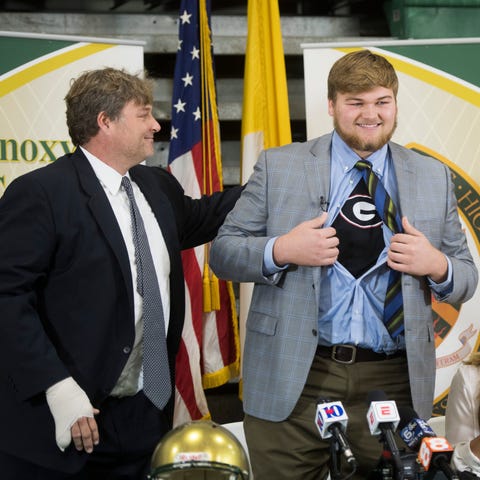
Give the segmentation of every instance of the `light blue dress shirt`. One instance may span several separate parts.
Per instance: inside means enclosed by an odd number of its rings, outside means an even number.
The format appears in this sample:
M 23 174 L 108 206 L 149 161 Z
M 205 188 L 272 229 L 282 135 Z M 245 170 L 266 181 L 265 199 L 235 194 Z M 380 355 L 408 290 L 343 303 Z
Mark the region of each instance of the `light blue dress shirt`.
M 386 264 L 388 246 L 393 233 L 383 224 L 385 247 L 374 265 L 357 279 L 338 261 L 331 266 L 322 268 L 318 318 L 318 337 L 320 345 L 350 344 L 380 352 L 390 353 L 406 348 L 403 335 L 399 336 L 393 341 L 383 323 L 383 310 L 389 275 L 389 270 Z M 354 167 L 359 158 L 345 143 L 335 131 L 332 138 L 331 163 L 331 180 L 328 216 L 325 226 L 331 226 L 350 194 L 362 177 L 361 171 Z M 368 157 L 374 171 L 382 182 L 398 209 L 399 207 L 397 183 L 388 144 Z M 447 280 L 440 284 L 429 282 L 437 298 L 441 299 L 450 292 L 453 286 L 450 260 L 446 258 L 449 265 Z M 272 238 L 267 244 L 264 259 L 264 269 L 266 274 L 273 274 L 282 270 L 273 262 L 273 245 L 276 238 Z

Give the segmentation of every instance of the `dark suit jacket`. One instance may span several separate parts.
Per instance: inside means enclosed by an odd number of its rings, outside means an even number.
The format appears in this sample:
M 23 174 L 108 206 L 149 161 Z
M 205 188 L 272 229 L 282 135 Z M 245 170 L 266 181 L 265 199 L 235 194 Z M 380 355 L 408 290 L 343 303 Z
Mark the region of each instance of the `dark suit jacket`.
M 131 275 L 126 248 L 119 227 L 104 191 L 83 153 L 78 149 L 48 166 L 24 175 L 13 181 L 0 200 L 0 242 L 3 252 L 0 257 L 0 421 L 2 427 L 0 450 L 51 468 L 67 471 L 77 471 L 86 460 L 86 454 L 78 453 L 71 445 L 62 455 L 55 442 L 54 421 L 46 402 L 45 389 L 71 375 L 86 392 L 93 406 L 99 408 L 115 384 L 124 366 L 134 342 L 134 311 Z M 174 376 L 175 357 L 181 336 L 184 316 L 184 280 L 180 253 L 182 249 L 202 244 L 212 239 L 239 195 L 240 187 L 199 200 L 188 198 L 175 178 L 163 169 L 139 165 L 130 170 L 131 177 L 140 187 L 156 216 L 169 252 L 171 267 L 170 280 L 171 308 L 168 338 L 170 369 Z

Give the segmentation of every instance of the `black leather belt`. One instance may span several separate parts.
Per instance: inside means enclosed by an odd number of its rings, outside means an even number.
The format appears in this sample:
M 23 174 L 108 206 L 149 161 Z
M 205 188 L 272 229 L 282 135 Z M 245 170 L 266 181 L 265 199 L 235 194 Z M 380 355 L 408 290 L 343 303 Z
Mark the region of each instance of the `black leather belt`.
M 352 364 L 356 362 L 361 362 L 378 361 L 395 358 L 406 355 L 404 351 L 398 351 L 391 354 L 379 353 L 373 351 L 373 350 L 361 348 L 351 345 L 344 345 L 324 346 L 318 345 L 316 352 L 317 355 L 323 358 L 329 358 L 339 363 L 348 364 Z

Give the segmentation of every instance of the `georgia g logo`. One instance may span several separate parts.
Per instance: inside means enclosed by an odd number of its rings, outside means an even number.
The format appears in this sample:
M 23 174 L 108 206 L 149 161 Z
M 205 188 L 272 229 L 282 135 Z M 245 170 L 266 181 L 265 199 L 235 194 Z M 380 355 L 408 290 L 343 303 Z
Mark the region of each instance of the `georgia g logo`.
M 345 202 L 340 212 L 341 217 L 347 222 L 358 228 L 365 229 L 374 228 L 379 226 L 382 224 L 382 220 L 378 214 L 374 203 L 369 195 L 359 194 L 353 194 Z

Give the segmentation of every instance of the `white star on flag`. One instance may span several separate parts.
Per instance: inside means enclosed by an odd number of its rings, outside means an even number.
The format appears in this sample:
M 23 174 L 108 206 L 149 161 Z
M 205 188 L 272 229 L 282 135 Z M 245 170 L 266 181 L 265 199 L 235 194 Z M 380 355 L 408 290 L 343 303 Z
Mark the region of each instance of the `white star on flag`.
M 180 17 L 182 24 L 189 23 L 190 25 L 190 18 L 192 15 L 187 13 L 187 12 L 185 9 L 183 13 Z
M 185 112 L 185 108 L 186 102 L 182 102 L 180 98 L 179 98 L 177 102 L 174 106 L 175 108 L 177 113 L 181 112 L 179 111 Z
M 193 76 L 191 75 L 187 72 L 184 78 L 183 76 L 182 78 L 185 88 L 188 85 L 193 85 Z
M 199 56 L 200 50 L 195 47 L 194 46 L 191 52 L 190 52 L 192 56 L 192 60 L 196 58 L 199 59 Z

